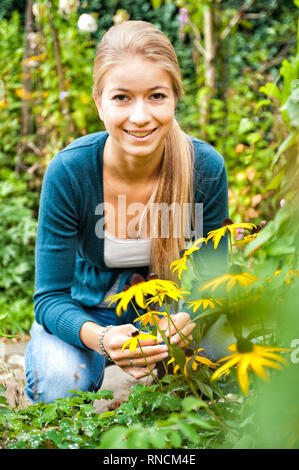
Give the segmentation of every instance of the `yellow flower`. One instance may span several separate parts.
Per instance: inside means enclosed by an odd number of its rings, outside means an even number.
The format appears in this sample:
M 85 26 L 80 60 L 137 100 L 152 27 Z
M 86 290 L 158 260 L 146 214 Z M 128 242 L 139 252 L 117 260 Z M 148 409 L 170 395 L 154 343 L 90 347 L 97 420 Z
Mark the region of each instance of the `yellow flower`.
M 143 309 L 147 308 L 146 296 L 151 295 L 151 296 L 159 298 L 159 296 L 163 296 L 163 300 L 165 296 L 167 296 L 177 300 L 181 294 L 181 290 L 175 282 L 171 281 L 164 280 L 158 279 L 152 279 L 152 280 L 141 282 L 134 284 L 125 291 L 111 296 L 105 300 L 110 301 L 109 306 L 113 303 L 119 301 L 116 310 L 117 315 L 121 317 L 122 311 L 126 311 L 128 305 L 131 300 L 135 298 L 137 305 Z
M 31 100 L 33 97 L 34 95 L 35 94 L 23 88 L 18 88 L 14 90 L 17 97 L 18 97 L 25 100 Z
M 286 284 L 290 284 L 292 279 L 299 278 L 299 272 L 298 270 L 290 269 L 286 274 L 285 282 Z M 273 275 L 273 278 L 277 276 L 281 273 L 281 270 L 276 270 Z M 268 277 L 265 280 L 265 282 L 270 283 L 273 281 Z
M 208 232 L 207 241 L 212 238 L 213 244 L 214 242 L 214 249 L 216 249 L 218 245 L 221 238 L 225 236 L 226 232 L 228 231 L 234 235 L 236 237 L 238 236 L 236 229 L 240 228 L 244 228 L 250 230 L 257 227 L 255 226 L 257 225 L 250 223 L 234 223 L 229 219 L 225 219 L 223 222 L 223 226 L 220 228 L 216 230 Z
M 159 315 L 160 316 L 167 316 L 167 313 L 165 312 L 154 311 L 150 311 L 138 317 L 134 320 L 134 322 L 141 321 L 141 325 L 144 326 L 145 326 L 148 324 L 150 324 L 150 326 L 154 326 L 156 320 L 157 323 L 159 323 L 160 319 Z
M 192 362 L 191 366 L 193 370 L 197 370 L 198 366 L 201 365 L 206 365 L 211 368 L 215 369 L 217 367 L 217 363 L 213 363 L 212 361 L 205 357 L 200 355 L 196 355 Z M 192 360 L 193 356 L 191 357 L 187 357 L 184 369 L 184 374 L 187 375 L 187 365 L 190 360 Z M 196 353 L 202 351 L 200 350 L 204 350 L 204 348 L 201 348 L 197 350 Z
M 209 367 L 214 368 L 218 365 L 217 364 L 212 362 L 212 361 L 205 357 L 197 354 L 201 351 L 205 351 L 205 349 L 204 348 L 200 348 L 195 351 L 194 352 L 190 350 L 192 354 L 186 355 L 186 358 L 183 372 L 186 377 L 187 375 L 187 365 L 190 360 L 192 360 L 191 368 L 195 371 L 200 364 L 205 365 Z M 174 375 L 180 368 L 180 367 L 177 363 L 174 368 Z M 175 358 L 173 357 L 166 363 L 169 364 L 175 362 Z
M 45 59 L 46 55 L 44 52 L 43 54 L 37 55 L 32 56 L 27 58 L 28 59 L 23 60 L 23 64 L 28 64 L 32 62 L 34 62 L 41 61 Z
M 233 245 L 233 246 L 238 245 L 243 245 L 249 242 L 250 242 L 256 238 L 259 234 L 260 233 L 256 233 L 248 235 L 247 236 L 240 240 L 235 242 Z
M 141 333 L 137 332 L 139 333 L 137 334 L 125 342 L 122 347 L 122 352 L 129 344 L 129 348 L 130 352 L 136 351 L 136 347 L 137 347 L 139 341 L 141 340 L 145 341 L 150 340 L 157 340 L 157 337 L 153 335 L 146 333 Z
M 251 370 L 257 375 L 263 379 L 268 381 L 268 374 L 264 367 L 268 367 L 277 369 L 281 369 L 281 365 L 276 362 L 287 364 L 287 360 L 274 353 L 280 351 L 287 351 L 287 349 L 256 345 L 247 340 L 243 339 L 235 343 L 231 344 L 227 349 L 234 353 L 219 360 L 219 362 L 227 361 L 227 362 L 217 369 L 211 377 L 211 381 L 218 379 L 224 374 L 229 374 L 232 367 L 237 366 L 237 376 L 240 387 L 245 394 L 247 394 L 249 390 L 249 386 L 248 371 Z
M 215 308 L 215 303 L 216 303 L 221 306 L 222 306 L 222 303 L 220 299 L 206 298 L 201 298 L 201 299 L 193 301 L 189 301 L 185 302 L 191 304 L 187 307 L 188 309 L 193 307 L 193 312 L 196 312 L 200 306 L 203 306 L 204 311 L 207 307 L 214 308 Z
M 170 298 L 171 298 L 177 302 L 180 299 L 184 299 L 184 295 L 186 294 L 190 294 L 190 292 L 177 287 L 177 289 L 175 290 L 170 291 L 166 292 L 161 292 L 152 297 L 147 301 L 147 306 L 151 303 L 158 303 L 160 307 L 163 303 L 166 296 Z
M 202 291 L 210 288 L 213 292 L 218 286 L 227 282 L 227 286 L 226 289 L 228 293 L 238 282 L 242 287 L 246 287 L 256 281 L 258 277 L 254 275 L 247 272 L 242 272 L 238 273 L 228 273 L 217 277 L 201 286 L 200 289 Z
M 182 274 L 182 270 L 187 270 L 187 262 L 188 256 L 189 256 L 196 251 L 197 251 L 201 248 L 197 246 L 199 243 L 206 242 L 206 238 L 199 238 L 199 239 L 195 241 L 191 247 L 189 249 L 183 250 L 183 254 L 181 258 L 171 263 L 170 267 L 173 271 L 172 270 L 173 275 L 176 270 L 177 270 L 179 279 L 181 279 Z

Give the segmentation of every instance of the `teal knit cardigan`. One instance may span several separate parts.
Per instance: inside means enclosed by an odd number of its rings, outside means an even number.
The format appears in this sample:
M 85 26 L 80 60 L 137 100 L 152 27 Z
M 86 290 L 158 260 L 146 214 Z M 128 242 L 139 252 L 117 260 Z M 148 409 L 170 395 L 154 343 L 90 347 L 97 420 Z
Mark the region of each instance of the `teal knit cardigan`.
M 108 134 L 105 130 L 79 138 L 69 145 L 52 159 L 44 176 L 41 194 L 35 256 L 35 290 L 33 298 L 36 321 L 43 326 L 46 331 L 55 335 L 67 342 L 85 349 L 79 337 L 80 328 L 84 322 L 92 320 L 87 310 L 100 303 L 106 293 L 120 274 L 121 278 L 119 292 L 134 272 L 146 273 L 146 269 L 112 269 L 106 266 L 104 260 L 104 239 L 97 236 L 95 228 L 97 223 L 102 216 L 96 214 L 96 207 L 103 202 L 103 150 Z M 195 151 L 194 170 L 194 186 L 195 202 L 203 203 L 203 237 L 210 231 L 220 227 L 224 218 L 228 217 L 228 193 L 226 169 L 222 156 L 210 145 L 191 136 Z M 116 320 L 116 324 L 130 322 L 129 312 Z M 221 249 L 227 255 L 227 242 L 223 240 Z M 214 251 L 211 247 L 203 247 L 206 253 Z M 200 253 L 205 266 L 204 254 Z M 219 271 L 223 269 L 222 262 Z

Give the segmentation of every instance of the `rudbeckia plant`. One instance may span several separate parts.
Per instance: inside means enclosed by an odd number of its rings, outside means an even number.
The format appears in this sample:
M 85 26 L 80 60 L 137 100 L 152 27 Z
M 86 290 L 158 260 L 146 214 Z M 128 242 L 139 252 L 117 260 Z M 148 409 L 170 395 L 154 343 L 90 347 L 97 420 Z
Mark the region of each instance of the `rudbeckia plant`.
M 171 264 L 173 272 L 177 270 L 183 286 L 188 288 L 191 293 L 185 300 L 185 308 L 192 312 L 192 320 L 201 324 L 203 331 L 209 329 L 220 317 L 224 317 L 235 340 L 226 345 L 229 355 L 224 355 L 208 366 L 215 369 L 210 379 L 212 384 L 216 381 L 223 383 L 232 370 L 236 371 L 236 377 L 241 391 L 245 395 L 249 393 L 249 377 L 252 373 L 258 378 L 269 380 L 268 369 L 281 369 L 288 361 L 279 355 L 288 349 L 275 346 L 274 327 L 275 322 L 269 313 L 269 309 L 263 307 L 268 296 L 272 297 L 268 305 L 280 299 L 274 285 L 270 291 L 269 286 L 270 282 L 265 275 L 266 270 L 260 269 L 256 271 L 253 258 L 245 259 L 242 251 L 244 246 L 248 245 L 260 235 L 265 222 L 259 224 L 245 223 L 235 223 L 230 219 L 225 219 L 221 228 L 208 233 L 206 239 L 200 239 L 201 243 L 205 245 L 212 242 L 214 251 L 218 249 L 221 240 L 228 234 L 230 259 L 227 272 L 208 280 L 203 280 L 199 274 L 200 266 L 196 265 L 195 258 L 199 252 L 197 241 L 182 254 L 182 258 Z M 186 375 L 199 367 L 198 352 L 191 357 L 186 356 L 185 362 L 177 360 L 173 357 L 168 363 L 175 364 L 174 372 L 181 372 Z M 285 283 L 289 283 L 294 277 L 295 269 L 288 269 L 284 274 Z M 192 276 L 186 278 L 187 271 L 192 269 Z M 198 343 L 196 351 L 203 351 Z

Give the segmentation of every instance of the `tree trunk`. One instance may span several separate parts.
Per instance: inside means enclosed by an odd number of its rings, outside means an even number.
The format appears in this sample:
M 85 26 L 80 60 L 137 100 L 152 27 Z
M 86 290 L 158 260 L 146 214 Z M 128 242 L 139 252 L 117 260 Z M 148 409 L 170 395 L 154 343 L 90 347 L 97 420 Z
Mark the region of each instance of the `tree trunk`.
M 209 122 L 210 105 L 210 101 L 215 91 L 216 85 L 216 76 L 217 74 L 215 61 L 216 55 L 216 45 L 215 40 L 214 29 L 213 6 L 207 5 L 204 10 L 204 38 L 205 60 L 205 82 L 206 92 L 201 103 L 201 113 L 200 118 L 201 134 L 205 136 L 205 127 Z
M 15 170 L 18 174 L 22 169 L 26 169 L 26 167 L 22 162 L 21 156 L 24 149 L 24 137 L 30 134 L 31 110 L 32 77 L 30 66 L 30 64 L 25 60 L 32 56 L 32 51 L 29 39 L 29 35 L 33 30 L 33 17 L 32 8 L 33 0 L 27 0 L 25 18 L 25 39 L 23 61 L 23 79 L 22 96 L 21 119 L 21 136 L 17 151 L 17 158 Z

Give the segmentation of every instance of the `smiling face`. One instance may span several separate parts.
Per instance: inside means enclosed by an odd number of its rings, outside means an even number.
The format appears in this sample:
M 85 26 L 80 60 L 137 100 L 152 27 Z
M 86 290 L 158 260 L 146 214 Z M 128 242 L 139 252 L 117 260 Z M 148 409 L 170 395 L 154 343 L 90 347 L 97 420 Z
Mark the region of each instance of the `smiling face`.
M 94 96 L 99 115 L 109 134 L 111 155 L 117 156 L 121 158 L 132 157 L 154 158 L 158 161 L 162 157 L 165 139 L 173 123 L 176 102 L 176 98 L 173 89 L 170 75 L 156 63 L 139 56 L 135 57 L 131 56 L 111 68 L 106 74 L 102 93 L 100 97 Z

